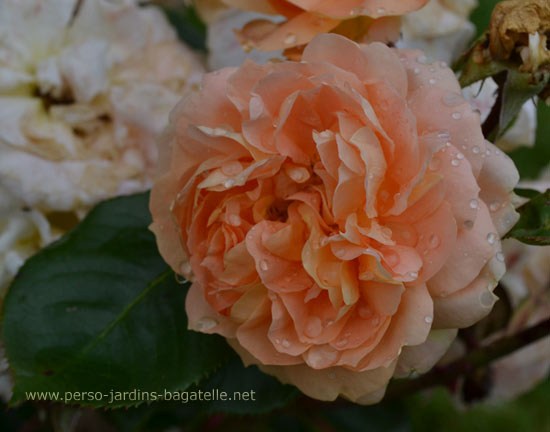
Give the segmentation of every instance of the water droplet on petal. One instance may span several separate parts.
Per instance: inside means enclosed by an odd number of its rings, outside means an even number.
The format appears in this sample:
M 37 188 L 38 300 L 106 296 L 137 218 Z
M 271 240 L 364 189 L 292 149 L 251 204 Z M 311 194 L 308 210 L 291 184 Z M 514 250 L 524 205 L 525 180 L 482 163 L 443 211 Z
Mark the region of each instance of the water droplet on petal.
M 456 112 L 452 114 L 452 118 L 456 120 L 460 120 L 462 118 L 462 114 L 458 112 Z
M 316 369 L 323 369 L 331 366 L 339 359 L 340 353 L 329 345 L 316 345 L 311 347 L 307 353 L 307 359 L 309 364 Z
M 306 325 L 305 332 L 306 335 L 311 338 L 314 338 L 320 335 L 322 331 L 322 323 L 320 318 L 315 316 L 312 316 L 308 321 Z
M 187 275 L 192 272 L 190 271 L 192 270 L 191 265 L 189 261 L 183 261 L 180 266 L 180 270 L 181 274 L 186 275 Z
M 429 72 L 434 73 L 435 73 L 436 69 L 434 67 L 430 67 L 429 70 Z
M 342 339 L 336 342 L 336 346 L 338 347 L 342 347 L 346 345 L 348 342 L 348 340 L 344 338 L 345 339 Z
M 283 347 L 288 348 L 289 348 L 291 344 L 290 343 L 287 339 L 283 339 L 282 344 Z
M 436 83 L 436 79 L 434 78 L 430 78 L 428 81 L 428 82 L 430 85 L 434 85 Z
M 496 233 L 492 232 L 487 235 L 487 242 L 488 240 L 489 244 L 494 245 L 497 239 L 497 237 Z
M 293 44 L 295 43 L 297 39 L 296 35 L 292 33 L 288 33 L 284 40 L 284 43 L 288 45 Z
M 236 181 L 233 179 L 227 179 L 223 184 L 225 188 L 231 188 L 235 185 Z
M 498 201 L 494 201 L 490 204 L 489 208 L 491 212 L 496 212 L 501 206 L 501 205 Z
M 505 260 L 505 256 L 502 252 L 498 252 L 496 255 L 497 260 L 501 262 L 504 262 Z
M 418 75 L 419 74 L 420 74 L 421 71 L 420 68 L 416 68 L 413 70 L 414 74 Z
M 442 132 L 438 134 L 438 137 L 442 139 L 447 140 L 450 138 L 450 134 L 447 132 Z
M 429 246 L 432 250 L 433 249 L 437 248 L 440 244 L 440 239 L 438 235 L 434 234 L 432 234 L 429 239 Z
M 464 159 L 464 154 L 460 153 L 459 152 L 456 156 L 456 158 L 460 160 Z
M 227 176 L 234 176 L 238 174 L 242 171 L 242 166 L 240 162 L 236 161 L 229 161 L 231 162 L 224 163 L 221 168 L 222 173 Z
M 480 148 L 478 146 L 474 146 L 472 149 L 472 152 L 475 154 L 479 154 L 480 152 Z
M 431 324 L 433 321 L 433 317 L 431 316 L 426 316 L 425 318 L 425 322 L 429 324 Z
M 418 278 L 418 274 L 417 272 L 411 271 L 412 272 L 408 272 L 407 275 L 409 278 L 413 279 L 413 280 Z
M 217 326 L 219 324 L 218 323 L 215 319 L 207 317 L 203 317 L 196 323 L 196 327 L 195 328 L 200 331 L 204 331 L 209 330 Z
M 475 209 L 477 209 L 479 204 L 477 199 L 472 199 L 469 203 L 470 208 Z
M 267 261 L 265 260 L 261 260 L 259 264 L 261 270 L 266 271 L 269 269 L 269 265 Z
M 228 219 L 229 220 L 229 224 L 233 226 L 240 226 L 241 224 L 241 219 L 239 215 L 233 214 L 234 215 L 230 215 Z
M 388 264 L 392 267 L 397 265 L 400 261 L 399 255 L 397 253 L 393 251 L 389 251 L 389 252 L 385 254 L 385 259 Z
M 451 165 L 456 167 L 459 166 L 460 162 L 458 159 L 454 159 L 451 161 Z

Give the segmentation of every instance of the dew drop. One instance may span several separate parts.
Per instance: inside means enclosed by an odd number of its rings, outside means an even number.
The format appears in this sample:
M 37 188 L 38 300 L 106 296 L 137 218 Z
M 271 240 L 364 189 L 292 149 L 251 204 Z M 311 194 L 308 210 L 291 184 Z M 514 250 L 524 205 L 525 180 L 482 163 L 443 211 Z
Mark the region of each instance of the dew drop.
M 479 204 L 477 199 L 474 199 L 470 200 L 469 204 L 470 208 L 475 209 L 477 209 Z
M 261 260 L 259 264 L 261 270 L 266 271 L 269 269 L 269 265 L 267 261 L 265 260 Z
M 346 344 L 347 346 L 348 340 L 349 339 L 344 339 L 346 338 L 342 339 L 336 342 L 336 346 L 341 347 L 345 346 Z
M 454 159 L 451 161 L 451 165 L 456 167 L 459 166 L 460 162 L 458 159 Z
M 439 65 L 441 68 L 445 68 L 449 66 L 448 65 L 445 61 L 441 61 L 439 64 Z
M 489 208 L 491 212 L 496 212 L 501 206 L 501 205 L 498 201 L 494 201 L 490 204 Z
M 227 176 L 234 176 L 238 174 L 242 171 L 242 166 L 240 162 L 236 161 L 229 161 L 231 162 L 224 163 L 221 168 L 222 173 L 226 175 Z
M 192 270 L 191 265 L 189 261 L 185 261 L 180 264 L 180 270 L 181 274 L 186 275 L 187 275 L 192 272 L 190 271 Z
M 296 35 L 292 33 L 288 33 L 284 40 L 285 44 L 289 45 L 295 43 L 297 39 Z
M 236 181 L 233 179 L 227 179 L 223 184 L 225 188 L 231 188 L 235 185 Z
M 504 262 L 505 261 L 505 257 L 503 253 L 502 252 L 498 252 L 496 255 L 497 260 L 501 262 Z
M 311 338 L 314 338 L 320 335 L 322 331 L 322 323 L 320 318 L 315 316 L 312 316 L 308 321 L 306 325 L 305 332 L 306 335 Z
M 474 146 L 472 149 L 472 152 L 475 154 L 479 154 L 480 152 L 480 148 L 478 146 Z
M 493 232 L 492 232 L 487 235 L 487 241 L 490 243 L 488 244 L 494 245 L 497 239 L 497 235 Z
M 421 71 L 420 68 L 416 68 L 413 70 L 414 74 L 418 75 L 419 74 L 420 74 Z
M 358 309 L 358 313 L 361 318 L 366 319 L 370 318 L 373 314 L 372 309 L 366 304 L 362 304 Z
M 462 114 L 458 112 L 456 112 L 452 114 L 452 118 L 456 120 L 460 120 L 462 118 Z
M 386 13 L 386 12 L 385 8 L 381 8 L 383 7 L 377 9 L 377 14 L 381 15 Z
M 433 321 L 433 317 L 431 316 L 426 316 L 424 320 L 425 320 L 426 323 L 431 324 Z
M 233 226 L 240 226 L 241 224 L 241 219 L 239 215 L 233 214 L 228 217 L 229 224 Z
M 447 140 L 450 138 L 450 134 L 447 132 L 442 132 L 438 134 L 438 137 L 442 139 Z
M 418 278 L 418 273 L 413 271 L 407 274 L 412 280 L 413 278 L 413 280 Z
M 428 81 L 428 82 L 430 85 L 434 85 L 436 83 L 436 79 L 434 78 L 430 78 Z
M 392 251 L 388 251 L 390 252 L 386 253 L 385 258 L 386 262 L 392 267 L 397 265 L 400 261 L 399 255 L 396 252 Z
M 283 339 L 282 344 L 283 347 L 288 348 L 289 348 L 291 344 L 290 343 L 287 339 Z
M 215 319 L 207 317 L 203 317 L 197 322 L 196 327 L 197 330 L 202 331 L 210 330 L 218 325 L 218 323 Z
M 429 70 L 429 72 L 434 73 L 435 73 L 436 69 L 434 67 L 430 67 Z
M 464 154 L 460 153 L 459 152 L 456 156 L 456 158 L 460 160 L 464 159 Z
M 430 248 L 433 249 L 437 248 L 440 244 L 440 239 L 438 235 L 434 234 L 432 234 L 429 239 L 429 243 L 428 243 Z

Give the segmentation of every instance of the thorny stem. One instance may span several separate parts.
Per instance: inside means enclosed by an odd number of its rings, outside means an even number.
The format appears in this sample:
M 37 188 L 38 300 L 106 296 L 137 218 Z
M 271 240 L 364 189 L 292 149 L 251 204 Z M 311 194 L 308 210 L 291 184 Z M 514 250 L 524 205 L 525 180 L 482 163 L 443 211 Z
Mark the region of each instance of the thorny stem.
M 419 391 L 436 386 L 450 384 L 459 377 L 467 374 L 480 367 L 486 366 L 494 361 L 545 337 L 550 336 L 550 317 L 536 325 L 513 335 L 501 338 L 489 345 L 471 351 L 462 358 L 442 367 L 436 367 L 431 371 L 415 379 L 401 379 L 394 381 L 389 385 L 386 393 L 385 400 L 393 399 L 404 396 L 410 395 Z

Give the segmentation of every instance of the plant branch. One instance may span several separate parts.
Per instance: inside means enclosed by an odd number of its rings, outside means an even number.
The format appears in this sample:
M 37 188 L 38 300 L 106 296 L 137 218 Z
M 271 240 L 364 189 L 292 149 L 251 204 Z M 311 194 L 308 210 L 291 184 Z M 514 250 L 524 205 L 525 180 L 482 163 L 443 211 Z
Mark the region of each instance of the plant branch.
M 435 368 L 431 371 L 415 379 L 401 379 L 391 382 L 387 390 L 385 400 L 393 399 L 415 393 L 421 390 L 440 385 L 450 384 L 460 376 L 468 374 L 480 367 L 486 366 L 492 362 L 532 343 L 545 337 L 550 336 L 550 317 L 536 325 L 513 335 L 501 338 L 489 345 L 474 350 L 465 355 L 464 357 L 444 366 Z

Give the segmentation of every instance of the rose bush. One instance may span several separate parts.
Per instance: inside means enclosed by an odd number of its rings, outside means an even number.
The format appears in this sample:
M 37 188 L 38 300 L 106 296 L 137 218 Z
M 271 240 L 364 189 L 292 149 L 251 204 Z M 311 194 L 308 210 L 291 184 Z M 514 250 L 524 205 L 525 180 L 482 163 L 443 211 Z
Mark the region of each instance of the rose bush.
M 171 124 L 161 145 L 160 175 L 153 187 L 150 206 L 160 252 L 173 269 L 192 281 L 186 307 L 191 329 L 224 335 L 246 363 L 258 364 L 264 371 L 293 384 L 312 397 L 331 401 L 340 395 L 363 404 L 379 401 L 390 378 L 428 369 L 442 356 L 460 328 L 473 324 L 489 312 L 496 298 L 491 292 L 505 271 L 499 238 L 517 221 L 511 192 L 519 177 L 510 159 L 482 137 L 479 114 L 464 100 L 453 72 L 444 64 L 431 64 L 421 51 L 391 49 L 379 43 L 361 46 L 336 34 L 318 35 L 304 50 L 303 61 L 274 63 L 259 66 L 249 61 L 239 68 L 228 68 L 205 75 L 201 90 L 190 95 L 172 113 Z

